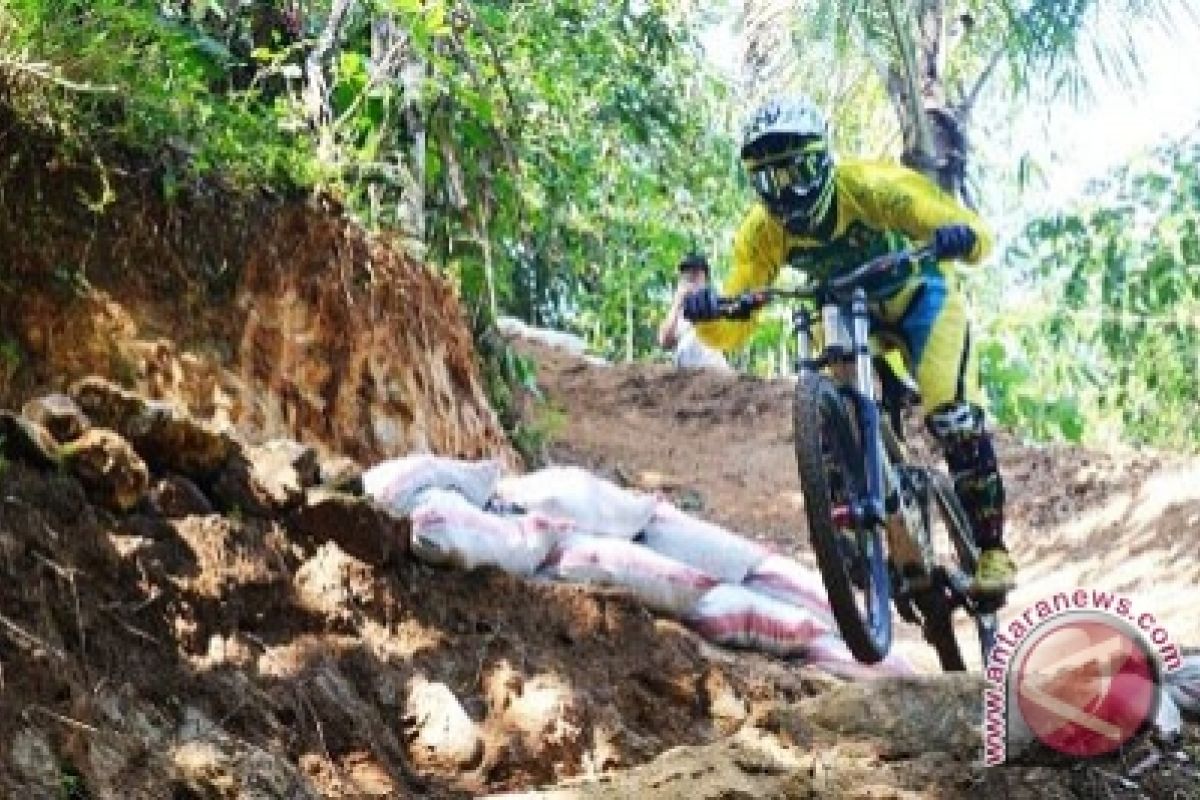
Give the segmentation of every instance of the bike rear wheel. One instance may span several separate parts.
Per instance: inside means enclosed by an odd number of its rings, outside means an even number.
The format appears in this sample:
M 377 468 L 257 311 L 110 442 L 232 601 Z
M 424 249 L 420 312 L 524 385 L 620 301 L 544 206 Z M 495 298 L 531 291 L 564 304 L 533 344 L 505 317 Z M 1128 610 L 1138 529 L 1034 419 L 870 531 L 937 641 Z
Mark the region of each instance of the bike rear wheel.
M 862 663 L 878 663 L 890 650 L 892 631 L 890 604 L 891 585 L 888 577 L 883 532 L 879 528 L 863 529 L 847 511 L 866 496 L 865 460 L 860 429 L 848 403 L 834 383 L 822 374 L 802 374 L 797 381 L 793 412 L 795 452 L 808 523 L 810 539 L 837 625 L 852 654 Z
M 984 668 L 995 638 L 998 622 L 995 612 L 981 607 L 975 600 L 965 597 L 964 586 L 953 587 L 947 569 L 954 569 L 962 579 L 968 579 L 975 573 L 979 554 L 968 518 L 948 476 L 939 470 L 928 470 L 930 494 L 941 524 L 930 524 L 935 557 L 944 569 L 935 584 L 945 599 L 947 609 L 945 626 L 953 640 L 954 632 L 951 616 L 956 604 L 950 600 L 957 595 L 959 600 L 969 604 L 968 611 L 974 619 Z M 956 640 L 953 648 L 958 651 Z
M 914 595 L 913 600 L 920 611 L 923 635 L 926 641 L 936 652 L 943 671 L 950 672 L 966 671 L 966 667 L 955 631 L 953 620 L 954 607 L 943 581 L 935 579 L 930 587 Z

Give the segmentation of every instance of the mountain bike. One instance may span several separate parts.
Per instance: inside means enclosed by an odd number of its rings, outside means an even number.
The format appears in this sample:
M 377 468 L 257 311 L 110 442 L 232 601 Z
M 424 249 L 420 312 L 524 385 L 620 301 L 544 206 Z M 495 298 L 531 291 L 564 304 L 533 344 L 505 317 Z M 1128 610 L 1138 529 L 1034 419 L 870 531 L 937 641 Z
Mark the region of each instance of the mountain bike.
M 943 670 L 960 671 L 966 667 L 954 630 L 954 612 L 961 609 L 974 618 L 984 664 L 997 628 L 997 599 L 975 594 L 972 581 L 979 555 L 971 527 L 949 477 L 942 470 L 920 462 L 907 445 L 902 420 L 905 411 L 919 402 L 919 395 L 871 351 L 870 324 L 864 281 L 893 269 L 909 269 L 931 254 L 927 247 L 878 257 L 843 275 L 797 289 L 761 289 L 718 301 L 720 317 L 739 319 L 775 300 L 793 300 L 792 326 L 796 344 L 796 384 L 793 408 L 794 444 L 811 543 L 839 631 L 856 659 L 867 664 L 882 660 L 892 647 L 892 604 L 904 620 L 920 626 L 927 642 L 937 651 Z M 813 310 L 819 308 L 823 343 L 819 353 L 813 353 Z

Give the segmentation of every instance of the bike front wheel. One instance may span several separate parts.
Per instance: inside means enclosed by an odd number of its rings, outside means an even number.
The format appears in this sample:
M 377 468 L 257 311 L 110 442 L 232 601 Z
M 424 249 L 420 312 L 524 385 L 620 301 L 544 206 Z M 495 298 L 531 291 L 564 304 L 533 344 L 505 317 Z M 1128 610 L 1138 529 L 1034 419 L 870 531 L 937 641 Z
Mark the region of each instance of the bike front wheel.
M 892 635 L 890 604 L 891 590 L 882 530 L 877 526 L 864 526 L 856 522 L 855 507 L 867 496 L 866 461 L 860 427 L 852 405 L 827 376 L 812 373 L 801 375 L 797 381 L 793 412 L 795 451 L 812 546 L 837 625 L 852 654 L 862 663 L 879 663 L 889 652 Z

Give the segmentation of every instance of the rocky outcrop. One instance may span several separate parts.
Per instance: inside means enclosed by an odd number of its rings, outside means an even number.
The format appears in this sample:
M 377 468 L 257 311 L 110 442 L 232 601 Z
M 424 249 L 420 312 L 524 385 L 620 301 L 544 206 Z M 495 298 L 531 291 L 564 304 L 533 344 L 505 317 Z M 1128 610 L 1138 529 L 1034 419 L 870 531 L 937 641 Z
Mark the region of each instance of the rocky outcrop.
M 115 511 L 128 511 L 139 503 L 148 489 L 149 473 L 143 460 L 128 442 L 115 432 L 104 428 L 92 428 L 63 448 L 64 459 L 70 471 L 74 473 L 96 502 Z
M 254 440 L 286 436 L 369 462 L 412 451 L 516 460 L 483 392 L 470 333 L 451 283 L 409 259 L 389 240 L 369 235 L 328 202 L 247 197 L 213 183 L 186 188 L 170 203 L 161 197 L 158 179 L 141 167 L 103 171 L 87 159 L 77 164 L 0 111 L 0 156 L 6 165 L 4 214 L 0 216 L 0 286 L 20 286 L 0 303 L 0 406 L 18 408 L 32 395 L 65 388 L 82 376 L 100 374 L 153 400 L 167 401 Z M 115 198 L 98 214 L 79 198 L 104 195 Z

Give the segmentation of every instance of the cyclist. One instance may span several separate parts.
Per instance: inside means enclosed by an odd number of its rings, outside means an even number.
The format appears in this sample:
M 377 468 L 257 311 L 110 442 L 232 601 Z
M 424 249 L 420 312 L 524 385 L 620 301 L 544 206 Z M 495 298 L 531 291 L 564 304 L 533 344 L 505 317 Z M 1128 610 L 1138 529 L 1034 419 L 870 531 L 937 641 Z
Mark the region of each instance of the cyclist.
M 1001 598 L 1014 584 L 1016 567 L 1003 541 L 1004 490 L 991 437 L 985 426 L 977 359 L 964 300 L 956 285 L 953 260 L 977 264 L 991 251 L 991 235 L 980 219 L 916 172 L 900 165 L 832 158 L 824 116 L 808 98 L 769 99 L 746 121 L 740 157 L 759 199 L 745 217 L 734 239 L 732 271 L 722 289 L 727 296 L 771 284 L 786 263 L 818 279 L 919 242 L 931 242 L 935 256 L 918 265 L 866 280 L 874 331 L 899 341 L 920 389 L 927 427 L 943 449 L 957 493 L 970 518 L 981 555 L 974 580 L 976 591 Z M 718 319 L 717 295 L 710 286 L 693 291 L 684 299 L 684 312 L 703 341 L 726 352 L 743 344 L 754 330 L 754 319 Z

